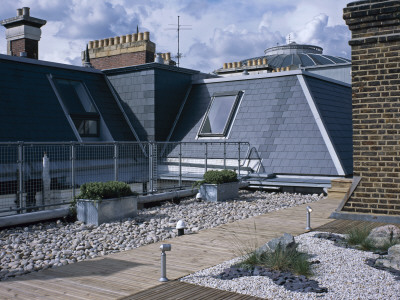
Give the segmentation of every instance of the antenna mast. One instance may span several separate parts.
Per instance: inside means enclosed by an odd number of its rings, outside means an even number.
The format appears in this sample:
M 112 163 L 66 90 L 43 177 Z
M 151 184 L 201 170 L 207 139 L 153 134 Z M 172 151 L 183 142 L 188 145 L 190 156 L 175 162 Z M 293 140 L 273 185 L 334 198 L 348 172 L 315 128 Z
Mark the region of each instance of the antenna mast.
M 182 53 L 180 53 L 180 31 L 183 30 L 191 30 L 191 28 L 184 28 L 192 25 L 181 25 L 180 22 L 180 16 L 178 16 L 178 23 L 176 24 L 170 24 L 168 25 L 177 26 L 176 28 L 169 28 L 165 30 L 177 30 L 177 35 L 178 49 L 176 57 L 177 59 L 177 64 L 179 68 L 180 62 L 180 58 L 183 57 Z

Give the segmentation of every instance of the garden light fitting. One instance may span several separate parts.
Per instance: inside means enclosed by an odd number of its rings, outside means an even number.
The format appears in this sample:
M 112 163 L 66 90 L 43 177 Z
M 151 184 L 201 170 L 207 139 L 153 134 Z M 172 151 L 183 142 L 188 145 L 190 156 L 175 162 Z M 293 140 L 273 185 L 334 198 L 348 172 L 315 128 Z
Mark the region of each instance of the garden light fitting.
M 307 220 L 306 224 L 307 224 L 305 229 L 308 231 L 310 231 L 312 229 L 310 225 L 310 216 L 312 211 L 313 211 L 311 207 L 309 206 L 306 207 L 307 215 Z
M 159 280 L 161 282 L 167 282 L 168 280 L 166 276 L 166 255 L 165 251 L 171 251 L 171 244 L 163 244 L 160 246 L 161 254 L 161 276 Z
M 183 220 L 179 220 L 177 223 L 176 228 L 178 231 L 178 236 L 184 235 L 184 230 L 186 227 L 186 225 L 184 221 Z

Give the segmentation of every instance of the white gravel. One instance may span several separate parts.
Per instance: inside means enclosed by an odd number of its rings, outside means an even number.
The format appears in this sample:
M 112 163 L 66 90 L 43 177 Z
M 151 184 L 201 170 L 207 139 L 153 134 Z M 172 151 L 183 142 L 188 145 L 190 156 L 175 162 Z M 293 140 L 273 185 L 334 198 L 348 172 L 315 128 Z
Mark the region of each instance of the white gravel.
M 175 225 L 178 220 L 183 219 L 188 226 L 187 232 L 193 232 L 276 210 L 320 200 L 323 195 L 307 195 L 280 193 L 251 192 L 241 191 L 240 198 L 232 201 L 214 203 L 210 202 L 197 202 L 195 198 L 184 199 L 179 205 L 166 203 L 159 207 L 150 208 L 139 211 L 137 217 L 120 222 L 109 223 L 98 226 L 88 226 L 79 222 L 73 223 L 53 222 L 0 230 L 0 280 L 5 280 L 10 277 L 19 276 L 31 272 L 64 265 L 108 254 L 132 249 L 150 243 L 171 238 L 176 235 Z
M 369 258 L 377 258 L 378 255 L 368 252 L 334 246 L 332 241 L 313 237 L 317 232 L 311 232 L 299 236 L 295 238 L 299 245 L 299 250 L 313 255 L 312 260 L 318 260 L 322 263 L 313 265 L 313 270 L 314 274 L 311 278 L 319 282 L 321 287 L 328 287 L 328 293 L 321 294 L 293 292 L 287 290 L 282 287 L 275 284 L 268 277 L 258 276 L 243 277 L 231 280 L 222 280 L 211 277 L 220 273 L 232 264 L 240 260 L 239 258 L 225 262 L 219 265 L 192 274 L 181 279 L 183 281 L 219 289 L 270 299 L 358 299 L 362 300 L 367 299 L 400 299 L 400 281 L 396 281 L 393 275 L 386 271 L 376 269 L 367 265 L 364 261 Z

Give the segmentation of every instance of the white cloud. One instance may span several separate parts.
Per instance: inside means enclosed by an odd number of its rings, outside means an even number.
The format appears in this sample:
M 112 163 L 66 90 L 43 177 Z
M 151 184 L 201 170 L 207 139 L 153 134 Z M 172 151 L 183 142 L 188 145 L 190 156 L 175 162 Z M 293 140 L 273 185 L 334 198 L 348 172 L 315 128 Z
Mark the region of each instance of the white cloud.
M 329 17 L 325 14 L 318 14 L 302 28 L 297 31 L 289 33 L 291 40 L 300 43 L 316 45 L 324 48 L 324 54 L 334 55 L 348 57 L 350 56 L 350 48 L 347 41 L 350 39 L 350 32 L 344 25 L 328 26 Z
M 171 0 L 167 1 L 154 0 L 1 0 L 0 20 L 16 16 L 16 9 L 25 6 L 31 7 L 31 16 L 49 20 L 42 30 L 42 39 L 40 43 L 40 58 L 59 62 L 80 64 L 80 54 L 89 40 L 111 37 L 135 32 L 138 24 L 140 31 L 151 31 L 151 40 L 157 44 L 157 51 L 177 53 L 177 30 L 165 30 L 174 27 L 168 24 L 176 24 L 178 14 L 182 24 L 191 25 L 191 30 L 181 31 L 180 51 L 185 55 L 180 62 L 182 67 L 194 68 L 209 72 L 221 66 L 223 62 L 236 61 L 251 57 L 263 55 L 265 49 L 284 42 L 288 33 L 292 32 L 297 42 L 312 43 L 324 47 L 325 53 L 349 57 L 349 48 L 347 44 L 350 34 L 342 19 L 342 10 L 347 4 L 348 0 L 322 1 L 300 0 L 250 0 L 246 1 L 236 0 Z M 5 39 L 0 39 L 0 52 L 5 54 L 6 48 Z M 0 33 L 4 38 L 4 31 L 2 27 Z

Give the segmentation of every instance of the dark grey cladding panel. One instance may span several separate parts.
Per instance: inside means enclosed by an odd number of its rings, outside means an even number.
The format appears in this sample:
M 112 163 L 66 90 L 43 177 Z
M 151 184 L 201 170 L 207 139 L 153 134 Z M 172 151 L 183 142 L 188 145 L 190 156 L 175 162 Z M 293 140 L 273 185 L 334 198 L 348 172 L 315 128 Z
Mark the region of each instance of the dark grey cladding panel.
M 46 74 L 50 73 L 48 68 L 42 66 L 20 63 L 13 61 L 0 59 L 0 101 L 1 105 L 0 110 L 0 141 L 66 141 L 76 141 L 76 138 L 53 91 L 47 78 Z
M 114 140 L 134 140 L 134 137 L 126 123 L 120 110 L 106 82 L 103 74 L 95 72 L 87 72 L 66 67 L 41 64 L 32 64 L 5 59 L 0 59 L 0 98 L 1 102 L 0 117 L 0 140 L 5 141 L 75 141 L 76 138 L 47 77 L 50 73 L 54 77 L 82 81 L 87 87 L 101 114 Z
M 352 174 L 353 170 L 353 159 L 352 136 L 352 103 L 351 88 L 349 87 L 315 78 L 313 77 L 305 76 L 305 79 L 321 116 L 323 122 L 326 128 L 341 162 L 345 170 L 346 174 Z
M 119 96 L 121 100 L 123 108 L 127 115 L 140 140 L 155 140 L 155 129 L 154 114 L 150 114 L 155 108 L 155 74 L 154 68 L 149 70 L 145 69 L 140 71 L 111 74 L 107 74 L 109 79 Z
M 196 139 L 199 128 L 212 96 L 216 92 L 226 92 L 240 90 L 244 90 L 244 95 L 240 104 L 237 115 L 233 122 L 229 137 L 226 141 L 235 141 L 248 142 L 257 148 L 263 160 L 266 172 L 275 173 L 337 175 L 337 171 L 331 158 L 296 76 L 275 77 L 238 81 L 218 82 L 194 85 L 171 140 L 176 141 L 182 140 L 186 142 L 201 141 L 208 141 L 212 142 L 225 140 Z
M 182 103 L 191 84 L 191 75 L 186 73 L 173 72 L 169 70 L 159 69 L 155 69 L 155 126 L 156 131 L 155 138 L 156 141 L 166 141 Z

